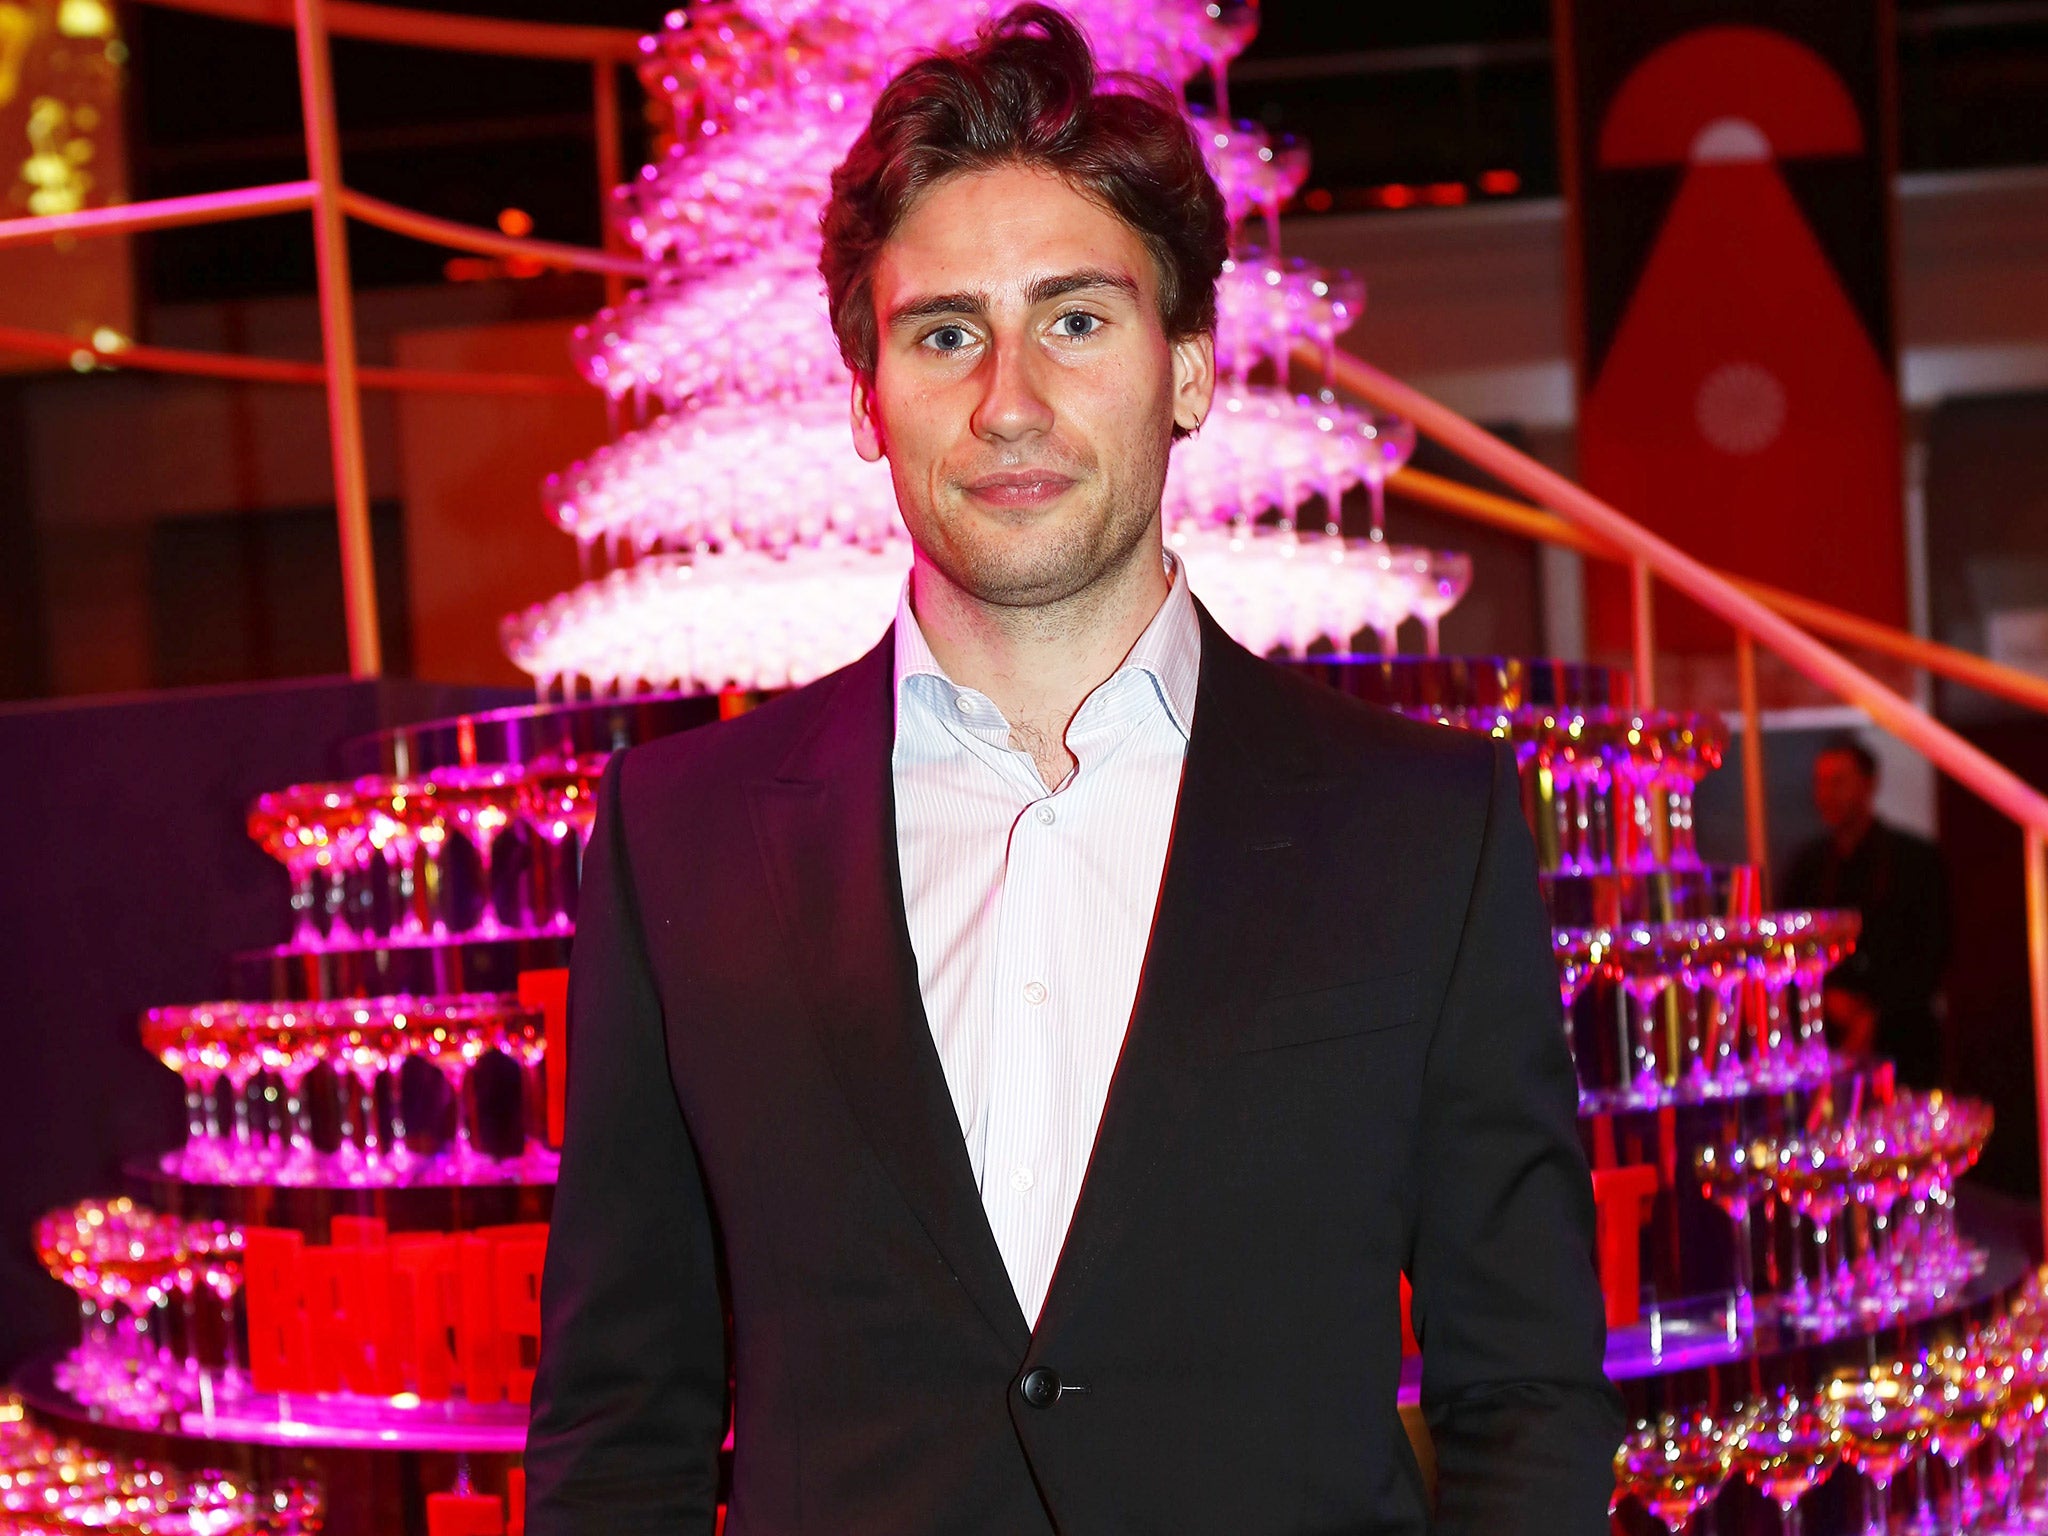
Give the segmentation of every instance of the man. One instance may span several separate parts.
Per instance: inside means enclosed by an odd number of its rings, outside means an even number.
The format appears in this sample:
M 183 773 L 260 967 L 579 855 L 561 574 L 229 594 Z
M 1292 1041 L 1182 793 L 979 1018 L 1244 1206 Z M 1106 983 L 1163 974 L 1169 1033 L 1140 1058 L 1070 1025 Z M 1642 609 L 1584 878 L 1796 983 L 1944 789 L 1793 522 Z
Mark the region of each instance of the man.
M 1059 12 L 1028 5 L 993 26 L 973 51 L 921 61 L 894 80 L 835 181 L 823 263 L 862 455 L 887 458 L 917 557 L 893 631 L 862 662 L 731 723 L 631 750 L 605 776 L 573 959 L 568 1135 L 553 1216 L 526 1470 L 533 1536 L 711 1531 L 732 1390 L 731 1532 L 837 1536 L 1351 1532 L 1593 1536 L 1605 1531 L 1621 1404 L 1605 1374 L 1591 1194 L 1543 910 L 1510 756 L 1483 738 L 1410 725 L 1268 666 L 1220 633 L 1162 550 L 1159 506 L 1172 438 L 1198 429 L 1212 397 L 1214 285 L 1226 244 L 1220 200 L 1175 103 L 1131 84 L 1099 92 L 1085 41 Z M 1435 1518 L 1397 1408 L 1401 1275 L 1409 1276 L 1439 1480 Z
M 1943 1078 L 1942 1044 L 1934 1005 L 1950 946 L 1947 881 L 1934 844 L 1878 820 L 1873 807 L 1879 780 L 1877 758 L 1853 736 L 1828 741 L 1814 761 L 1813 801 L 1826 832 L 1801 850 L 1787 874 L 1784 899 L 1799 907 L 1852 907 L 1861 914 L 1861 934 L 1854 953 L 1828 975 L 1823 995 L 1825 1015 L 1839 1047 L 1853 1054 L 1877 1053 L 1894 1061 L 1899 1082 L 1922 1088 L 1939 1087 Z

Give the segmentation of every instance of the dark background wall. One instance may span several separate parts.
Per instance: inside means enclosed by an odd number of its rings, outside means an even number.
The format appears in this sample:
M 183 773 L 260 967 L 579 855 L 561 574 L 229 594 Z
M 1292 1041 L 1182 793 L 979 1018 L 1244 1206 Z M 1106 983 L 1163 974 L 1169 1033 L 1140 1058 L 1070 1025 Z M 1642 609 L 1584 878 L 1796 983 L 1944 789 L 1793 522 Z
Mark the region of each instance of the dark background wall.
M 33 1251 L 32 1225 L 43 1212 L 87 1197 L 119 1192 L 122 1159 L 180 1143 L 183 1124 L 179 1083 L 138 1042 L 137 1015 L 151 1005 L 202 1001 L 222 994 L 229 951 L 280 943 L 288 930 L 286 876 L 243 830 L 246 806 L 261 791 L 333 775 L 340 741 L 387 726 L 520 701 L 502 691 L 312 678 L 289 683 L 187 690 L 86 703 L 0 707 L 0 825 L 8 871 L 0 889 L 0 1239 L 0 1373 L 11 1372 L 27 1352 L 76 1337 L 76 1309 L 67 1291 L 44 1274 Z

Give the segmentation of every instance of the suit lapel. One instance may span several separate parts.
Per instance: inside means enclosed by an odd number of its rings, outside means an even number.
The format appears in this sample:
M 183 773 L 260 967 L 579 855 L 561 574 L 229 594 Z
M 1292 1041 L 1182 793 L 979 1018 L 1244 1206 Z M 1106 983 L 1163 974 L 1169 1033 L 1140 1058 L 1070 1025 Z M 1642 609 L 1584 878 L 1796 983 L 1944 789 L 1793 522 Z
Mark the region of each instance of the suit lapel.
M 1172 1160 L 1176 1138 L 1187 1132 L 1192 1106 L 1228 1026 L 1261 990 L 1310 840 L 1321 787 L 1302 767 L 1300 748 L 1273 714 L 1273 680 L 1258 661 L 1224 634 L 1203 610 L 1201 674 L 1180 797 L 1156 916 L 1133 1011 L 1074 1215 L 1033 1338 L 1052 1339 L 1114 1258 L 1134 1213 L 1144 1207 L 1155 1171 Z
M 981 1203 L 954 1107 L 924 1011 L 904 907 L 897 846 L 891 762 L 894 728 L 892 637 L 840 676 L 815 725 L 774 776 L 747 784 L 749 810 L 795 968 L 806 992 L 813 1027 L 851 1109 L 884 1166 L 950 1268 L 1008 1350 L 1021 1359 L 1030 1335 Z

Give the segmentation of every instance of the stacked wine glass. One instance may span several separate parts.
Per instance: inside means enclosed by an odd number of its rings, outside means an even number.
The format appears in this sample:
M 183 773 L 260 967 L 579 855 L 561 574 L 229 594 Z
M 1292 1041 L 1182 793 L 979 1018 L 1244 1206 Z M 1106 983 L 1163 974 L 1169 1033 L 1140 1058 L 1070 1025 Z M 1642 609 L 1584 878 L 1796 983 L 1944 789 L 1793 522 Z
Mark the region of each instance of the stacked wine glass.
M 222 1002 L 151 1009 L 141 1022 L 144 1045 L 182 1078 L 189 1134 L 183 1147 L 162 1157 L 163 1170 L 190 1181 L 234 1185 L 395 1186 L 553 1181 L 558 1155 L 546 1145 L 545 1022 L 542 1014 L 506 994 L 427 996 L 394 995 L 308 1002 Z M 510 1137 L 516 1150 L 501 1156 L 478 1150 L 481 1108 L 471 1088 L 472 1069 L 487 1057 L 503 1057 L 519 1070 Z M 415 1061 L 441 1077 L 452 1113 L 446 1130 L 408 1125 L 404 1072 Z M 316 1144 L 315 1124 L 332 1125 L 332 1144 Z
M 248 812 L 249 835 L 285 867 L 292 881 L 293 943 L 310 948 L 409 943 L 464 934 L 487 939 L 534 931 L 566 932 L 571 925 L 574 873 L 594 817 L 594 791 L 608 754 L 593 752 L 502 764 L 454 763 L 411 775 L 379 773 L 342 781 L 303 784 L 260 795 Z
M 59 1366 L 55 1379 L 67 1392 L 114 1418 L 153 1425 L 167 1414 L 210 1403 L 218 1392 L 230 1396 L 244 1385 L 234 1304 L 243 1280 L 244 1233 L 231 1223 L 167 1217 L 123 1197 L 54 1211 L 37 1222 L 36 1251 L 46 1270 L 75 1293 L 81 1314 L 81 1343 Z
M 125 1459 L 75 1440 L 53 1435 L 29 1422 L 18 1395 L 0 1395 L 0 1533 L 100 1533 L 104 1536 L 311 1536 L 323 1529 L 324 1499 L 319 1485 L 293 1479 L 267 1486 L 220 1470 L 189 1472 L 167 1462 Z
M 671 13 L 662 32 L 643 41 L 642 82 L 669 110 L 665 151 L 615 195 L 618 230 L 658 269 L 653 280 L 576 331 L 571 350 L 583 375 L 636 424 L 615 442 L 548 479 L 543 495 L 551 518 L 611 570 L 504 622 L 503 643 L 542 696 L 779 687 L 804 682 L 855 658 L 885 630 L 911 556 L 886 464 L 866 464 L 854 452 L 846 414 L 849 385 L 818 277 L 819 219 L 831 178 L 904 50 L 967 41 L 992 12 L 985 0 L 716 0 Z M 1066 8 L 1088 32 L 1102 64 L 1181 88 L 1200 75 L 1213 105 L 1187 107 L 1191 127 L 1223 195 L 1233 238 L 1218 290 L 1219 390 L 1203 430 L 1173 447 L 1164 502 L 1165 529 L 1195 588 L 1227 631 L 1262 654 L 1351 649 L 1363 637 L 1392 653 L 1401 624 L 1417 619 L 1433 652 L 1439 621 L 1471 583 L 1465 557 L 1385 542 L 1383 486 L 1415 450 L 1410 423 L 1338 401 L 1330 385 L 1336 342 L 1364 311 L 1363 280 L 1279 252 L 1279 215 L 1309 170 L 1305 144 L 1228 114 L 1227 66 L 1257 31 L 1257 6 L 1243 0 L 1080 0 Z M 1359 486 L 1371 497 L 1370 537 L 1345 537 L 1341 504 Z M 1293 357 L 1305 345 L 1324 360 L 1313 393 L 1292 388 Z
M 1794 1132 L 1699 1147 L 1692 1164 L 1704 1195 L 1727 1214 L 1733 1228 L 1733 1293 L 1747 1306 L 1754 1293 L 1758 1248 L 1755 1216 L 1761 1211 L 1771 1226 L 1761 1234 L 1772 1274 L 1772 1304 L 1784 1320 L 1809 1331 L 1838 1333 L 1861 1316 L 1877 1323 L 1933 1307 L 1964 1288 L 1987 1265 L 1987 1251 L 1963 1240 L 1955 1220 L 1956 1183 L 1976 1162 L 1992 1129 L 1991 1109 L 1980 1101 L 1902 1091 L 1890 1103 Z M 1792 1278 L 1788 1287 L 1779 1278 L 1779 1255 L 1788 1255 Z
M 1628 1531 L 1645 1515 L 1674 1536 L 1699 1527 L 1706 1512 L 1722 1516 L 1720 1531 L 1757 1529 L 1756 1507 L 1775 1509 L 1777 1530 L 1796 1536 L 1806 1529 L 1808 1495 L 1834 1481 L 1827 1529 L 1878 1535 L 1898 1529 L 1920 1536 L 2031 1536 L 2048 1524 L 2037 1467 L 2048 1424 L 2048 1315 L 2043 1272 L 2035 1272 L 2006 1307 L 1941 1330 L 1911 1351 L 1827 1376 L 1808 1389 L 1782 1385 L 1719 1404 L 1640 1417 L 1617 1456 L 1614 1508 Z

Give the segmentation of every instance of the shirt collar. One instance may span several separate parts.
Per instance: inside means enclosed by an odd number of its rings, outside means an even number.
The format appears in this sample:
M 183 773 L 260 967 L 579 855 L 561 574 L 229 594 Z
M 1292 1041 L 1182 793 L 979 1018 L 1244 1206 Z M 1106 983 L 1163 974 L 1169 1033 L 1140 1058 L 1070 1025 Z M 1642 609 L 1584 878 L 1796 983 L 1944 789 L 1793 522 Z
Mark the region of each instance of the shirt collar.
M 1184 564 L 1170 551 L 1162 552 L 1171 583 L 1165 599 L 1116 672 L 1136 670 L 1150 675 L 1168 717 L 1184 739 L 1191 731 L 1200 659 L 1200 628 Z M 910 581 L 907 575 L 900 593 L 894 630 L 895 694 L 900 711 L 907 678 L 924 675 L 936 677 L 954 694 L 964 691 L 949 678 L 933 654 L 911 607 Z

